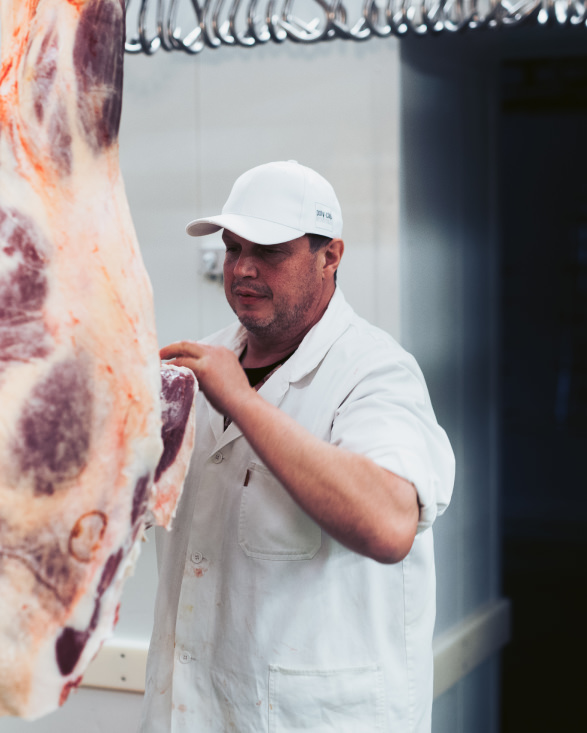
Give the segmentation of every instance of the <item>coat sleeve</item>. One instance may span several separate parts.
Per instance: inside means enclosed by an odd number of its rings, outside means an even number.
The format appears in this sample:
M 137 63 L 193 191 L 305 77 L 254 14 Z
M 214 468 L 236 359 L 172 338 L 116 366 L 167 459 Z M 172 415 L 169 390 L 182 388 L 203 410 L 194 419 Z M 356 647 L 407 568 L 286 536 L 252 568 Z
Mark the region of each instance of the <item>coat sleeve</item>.
M 414 484 L 417 490 L 420 506 L 418 533 L 431 526 L 436 518 L 446 510 L 451 497 L 454 483 L 455 467 L 454 455 L 445 431 L 437 423 L 423 376 L 413 357 L 401 349 L 396 350 L 383 344 L 367 354 L 353 370 L 347 396 L 337 410 L 332 425 L 331 442 L 344 449 L 367 456 L 377 464 Z

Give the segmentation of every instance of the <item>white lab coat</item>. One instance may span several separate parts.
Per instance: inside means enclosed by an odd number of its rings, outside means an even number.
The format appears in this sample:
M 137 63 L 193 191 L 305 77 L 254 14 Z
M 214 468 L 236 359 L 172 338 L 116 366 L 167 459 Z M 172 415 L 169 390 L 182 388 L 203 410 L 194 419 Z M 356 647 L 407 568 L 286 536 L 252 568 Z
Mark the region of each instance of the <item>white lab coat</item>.
M 422 509 L 418 535 L 405 561 L 387 566 L 354 553 L 335 541 L 301 510 L 253 452 L 235 423 L 223 431 L 223 417 L 198 395 L 196 449 L 172 532 L 158 534 L 159 586 L 140 733 L 375 733 L 427 733 L 430 729 L 432 690 L 432 636 L 435 614 L 435 576 L 431 524 L 449 503 L 454 479 L 454 458 L 445 432 L 437 425 L 423 378 L 413 358 L 389 336 L 355 315 L 338 288 L 323 318 L 309 332 L 294 355 L 263 384 L 259 393 L 319 438 L 362 455 L 416 484 Z M 247 334 L 238 323 L 207 340 L 241 352 Z

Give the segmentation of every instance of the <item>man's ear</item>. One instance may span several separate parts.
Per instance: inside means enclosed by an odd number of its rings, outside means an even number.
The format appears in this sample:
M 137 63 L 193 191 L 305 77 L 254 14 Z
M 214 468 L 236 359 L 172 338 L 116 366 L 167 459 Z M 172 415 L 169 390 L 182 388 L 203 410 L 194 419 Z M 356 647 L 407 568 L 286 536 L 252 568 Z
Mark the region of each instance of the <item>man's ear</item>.
M 344 243 L 342 239 L 338 238 L 334 238 L 323 248 L 324 258 L 324 275 L 329 275 L 333 276 L 339 265 L 344 251 Z

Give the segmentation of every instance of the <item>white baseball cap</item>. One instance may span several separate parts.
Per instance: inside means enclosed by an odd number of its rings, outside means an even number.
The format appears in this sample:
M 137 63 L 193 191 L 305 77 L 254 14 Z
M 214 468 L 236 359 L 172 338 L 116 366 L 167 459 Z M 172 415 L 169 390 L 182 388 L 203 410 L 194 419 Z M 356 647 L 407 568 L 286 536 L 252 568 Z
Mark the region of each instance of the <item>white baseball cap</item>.
M 295 160 L 263 164 L 244 173 L 235 182 L 220 215 L 196 219 L 186 226 L 187 233 L 192 236 L 204 236 L 225 228 L 243 238 L 261 245 L 270 245 L 292 240 L 309 233 L 338 238 L 342 233 L 342 218 L 340 205 L 333 188 L 324 178 L 311 169 L 300 164 Z

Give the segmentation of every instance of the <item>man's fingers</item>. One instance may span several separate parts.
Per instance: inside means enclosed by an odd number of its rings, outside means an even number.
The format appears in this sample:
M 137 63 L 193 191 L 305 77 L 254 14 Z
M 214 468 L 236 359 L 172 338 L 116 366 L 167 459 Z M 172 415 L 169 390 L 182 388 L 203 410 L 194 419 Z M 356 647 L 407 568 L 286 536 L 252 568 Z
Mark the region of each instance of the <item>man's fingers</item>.
M 182 366 L 194 370 L 196 366 L 196 360 L 192 357 L 177 357 L 167 362 L 169 364 L 180 367 Z
M 175 342 L 164 347 L 160 351 L 160 358 L 165 360 L 178 358 L 179 357 L 189 357 L 198 358 L 203 355 L 204 351 L 203 346 L 193 341 L 181 341 L 179 342 Z

